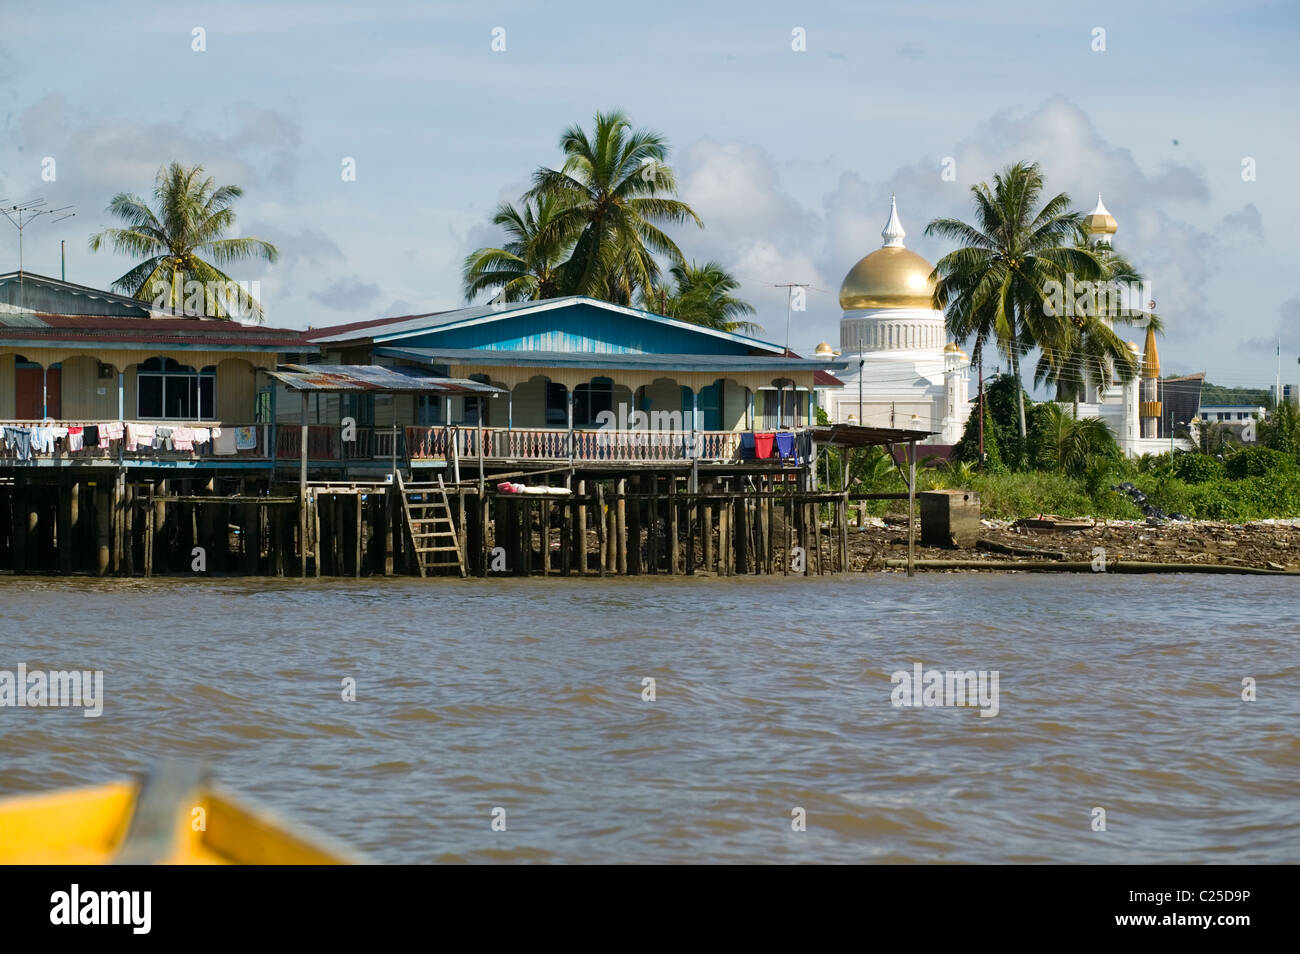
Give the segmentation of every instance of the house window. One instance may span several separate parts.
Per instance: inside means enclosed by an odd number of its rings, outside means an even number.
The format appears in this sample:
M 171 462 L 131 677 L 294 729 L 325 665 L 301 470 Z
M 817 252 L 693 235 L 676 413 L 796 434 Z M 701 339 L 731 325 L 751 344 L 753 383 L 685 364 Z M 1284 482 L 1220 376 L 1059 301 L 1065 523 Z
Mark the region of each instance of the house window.
M 438 394 L 428 395 L 420 394 L 417 399 L 417 425 L 422 426 L 441 426 L 444 422 L 444 397 Z
M 351 417 L 359 425 L 368 426 L 373 424 L 374 418 L 374 395 L 370 394 L 347 393 L 342 395 L 340 404 L 341 410 L 341 417 Z
M 173 359 L 154 357 L 140 364 L 137 375 L 137 418 L 144 419 L 215 420 L 215 366 L 208 366 L 196 371 L 193 367 L 181 365 Z
M 613 412 L 613 383 L 611 378 L 597 377 L 588 384 L 578 385 L 574 390 L 574 423 L 576 427 L 594 427 L 599 425 L 598 416 L 605 411 Z
M 546 410 L 545 414 L 546 426 L 551 427 L 566 427 L 568 422 L 567 391 L 564 385 L 547 381 L 546 386 Z

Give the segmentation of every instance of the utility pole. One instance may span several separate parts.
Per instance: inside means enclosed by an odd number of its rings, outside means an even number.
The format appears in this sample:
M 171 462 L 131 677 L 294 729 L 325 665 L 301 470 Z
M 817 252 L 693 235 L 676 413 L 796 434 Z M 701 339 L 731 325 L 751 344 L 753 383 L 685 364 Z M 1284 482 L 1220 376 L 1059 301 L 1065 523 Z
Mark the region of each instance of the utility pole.
M 865 357 L 860 354 L 859 361 L 859 411 L 858 420 L 859 426 L 865 426 L 865 422 L 863 410 L 863 380 L 865 365 Z
M 979 444 L 978 451 L 981 470 L 985 467 L 984 437 L 984 373 L 983 357 L 981 352 L 979 370 L 979 394 L 978 407 L 979 419 L 978 426 Z
M 1275 402 L 1274 407 L 1275 411 L 1279 409 L 1282 401 L 1282 393 L 1280 373 L 1281 361 L 1281 337 L 1279 334 L 1276 356 Z
M 790 347 L 791 307 L 794 288 L 805 288 L 809 287 L 809 283 L 782 283 L 772 286 L 777 287 L 787 288 L 787 319 L 785 345 L 785 350 L 789 353 Z

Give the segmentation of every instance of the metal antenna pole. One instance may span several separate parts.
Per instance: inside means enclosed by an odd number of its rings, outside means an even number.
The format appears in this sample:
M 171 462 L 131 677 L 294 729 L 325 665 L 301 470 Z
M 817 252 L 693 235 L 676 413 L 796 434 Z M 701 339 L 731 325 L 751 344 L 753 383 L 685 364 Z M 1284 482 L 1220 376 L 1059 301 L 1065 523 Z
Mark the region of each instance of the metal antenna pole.
M 782 283 L 772 286 L 788 289 L 787 296 L 787 317 L 785 347 L 787 353 L 790 349 L 791 309 L 792 303 L 793 287 L 805 288 L 810 287 L 809 283 Z
M 45 199 L 37 198 L 28 201 L 0 207 L 0 211 L 18 231 L 19 241 L 19 304 L 25 302 L 23 287 L 24 257 L 24 230 L 35 220 L 44 215 L 59 216 L 53 220 L 53 223 L 76 215 L 75 207 L 69 206 L 51 209 L 45 208 Z

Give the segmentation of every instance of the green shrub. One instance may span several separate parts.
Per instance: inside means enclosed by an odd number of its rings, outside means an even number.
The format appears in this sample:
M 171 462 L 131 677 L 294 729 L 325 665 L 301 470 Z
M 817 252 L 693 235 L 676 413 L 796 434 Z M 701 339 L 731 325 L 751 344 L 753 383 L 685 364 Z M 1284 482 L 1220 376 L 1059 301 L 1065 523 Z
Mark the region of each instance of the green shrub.
M 1171 470 L 1174 476 L 1190 484 L 1198 484 L 1221 479 L 1224 475 L 1224 465 L 1218 459 L 1204 454 L 1180 452 L 1173 456 Z
M 1237 479 L 1274 476 L 1294 471 L 1296 467 L 1294 459 L 1288 454 L 1265 447 L 1251 447 L 1239 450 L 1226 461 L 1225 469 L 1228 476 Z

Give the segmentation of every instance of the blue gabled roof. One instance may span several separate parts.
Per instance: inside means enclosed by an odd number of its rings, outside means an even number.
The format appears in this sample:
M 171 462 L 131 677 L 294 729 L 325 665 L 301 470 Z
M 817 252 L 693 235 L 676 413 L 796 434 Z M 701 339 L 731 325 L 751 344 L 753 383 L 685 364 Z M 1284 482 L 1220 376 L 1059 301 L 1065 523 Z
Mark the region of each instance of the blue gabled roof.
M 458 349 L 404 346 L 376 346 L 375 355 L 433 364 L 456 364 L 490 366 L 561 367 L 600 369 L 740 372 L 841 370 L 848 366 L 845 360 L 804 359 L 793 355 L 686 354 L 639 354 L 621 353 L 589 354 L 543 351 L 506 351 L 486 349 Z
M 710 338 L 734 353 L 737 347 L 780 355 L 785 352 L 782 346 L 746 335 L 716 330 L 665 316 L 584 296 L 569 297 L 522 302 L 481 305 L 447 311 L 362 322 L 330 328 L 312 329 L 305 334 L 306 339 L 321 345 L 360 342 L 379 344 L 392 343 L 432 333 L 472 328 L 496 322 L 582 306 L 653 323 L 663 329 Z

